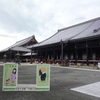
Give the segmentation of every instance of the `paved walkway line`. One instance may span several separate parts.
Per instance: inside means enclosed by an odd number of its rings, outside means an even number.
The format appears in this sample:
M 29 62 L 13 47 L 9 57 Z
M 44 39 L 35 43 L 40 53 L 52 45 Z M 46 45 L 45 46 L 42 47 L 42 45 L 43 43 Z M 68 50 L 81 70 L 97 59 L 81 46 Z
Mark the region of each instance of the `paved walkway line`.
M 92 69 L 79 68 L 68 67 L 56 66 L 52 66 L 51 64 L 51 67 L 61 68 L 66 69 L 73 69 L 80 70 L 91 71 L 95 71 L 100 72 L 100 70 L 96 69 L 98 70 Z
M 97 83 L 94 83 L 82 86 L 74 88 L 71 89 L 71 90 L 82 93 L 93 96 L 100 98 L 100 82 L 95 82 Z

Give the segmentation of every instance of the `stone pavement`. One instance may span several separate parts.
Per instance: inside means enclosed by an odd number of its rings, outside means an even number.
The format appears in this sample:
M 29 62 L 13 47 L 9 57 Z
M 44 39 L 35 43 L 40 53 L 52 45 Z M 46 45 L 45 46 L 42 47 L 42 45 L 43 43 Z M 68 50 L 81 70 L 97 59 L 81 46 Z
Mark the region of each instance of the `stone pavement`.
M 99 97 L 100 99 L 100 82 L 95 82 L 97 83 L 94 83 L 82 86 L 74 88 L 71 89 L 71 90 L 82 93 L 87 94 L 92 96 Z
M 100 98 L 100 82 L 96 82 L 94 83 L 85 85 L 78 87 L 69 89 L 71 90 L 82 93 L 93 96 L 98 97 Z M 100 70 L 90 69 L 78 68 L 66 67 L 62 67 L 60 68 L 67 69 L 71 69 L 84 70 L 89 71 L 100 72 Z M 98 75 L 94 74 L 90 75 L 93 77 L 98 77 Z M 55 66 L 53 67 L 58 67 L 56 66 Z M 75 74 L 73 75 L 78 75 L 76 74 Z
M 19 91 L 2 91 L 2 87 L 3 69 L 3 65 L 4 64 L 0 65 L 0 100 L 42 100 L 40 99 L 45 100 L 100 100 L 100 97 L 98 97 L 95 95 L 91 93 L 91 95 L 87 93 L 89 93 L 90 92 L 85 89 L 87 88 L 93 89 L 91 90 L 94 91 L 94 92 L 100 89 L 98 88 L 100 87 L 95 87 L 98 86 L 100 83 L 100 70 L 94 69 L 96 70 L 92 69 L 79 68 L 71 67 L 64 67 L 56 65 L 51 65 L 50 78 L 50 91 L 46 92 L 35 91 L 31 92 L 27 91 L 23 92 Z M 20 66 L 19 64 L 18 77 L 18 84 L 35 84 L 36 82 L 36 64 L 23 63 L 22 62 Z M 83 86 L 85 91 L 85 93 L 76 91 L 76 89 L 76 87 L 82 89 L 81 86 Z M 86 86 L 88 87 L 85 88 L 85 86 Z M 75 90 L 71 90 L 74 89 L 75 89 Z

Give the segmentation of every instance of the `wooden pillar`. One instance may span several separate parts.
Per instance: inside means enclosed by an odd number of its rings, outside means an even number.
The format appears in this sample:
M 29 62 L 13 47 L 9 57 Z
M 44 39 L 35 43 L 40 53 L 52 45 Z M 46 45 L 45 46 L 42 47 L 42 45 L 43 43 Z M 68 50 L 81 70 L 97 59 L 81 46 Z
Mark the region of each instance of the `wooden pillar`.
M 67 49 L 68 51 L 68 60 L 70 60 L 70 52 L 69 45 Z
M 78 58 L 77 51 L 77 47 L 75 43 L 75 62 L 77 66 L 77 56 Z
M 58 52 L 57 50 L 56 59 L 57 61 L 58 59 Z
M 38 60 L 40 56 L 39 51 L 37 48 L 35 52 L 37 53 L 36 58 L 36 60 Z
M 53 60 L 55 64 L 55 50 L 53 50 Z
M 47 64 L 47 50 L 45 53 L 45 61 Z
M 93 60 L 92 57 L 93 59 L 92 55 L 93 57 L 92 50 L 91 48 L 90 51 L 90 59 Z
M 86 41 L 86 49 L 87 59 L 87 63 L 88 67 L 89 65 L 88 58 L 89 60 L 88 54 L 89 56 L 88 49 L 88 45 Z
M 1 53 L 0 52 L 0 62 L 2 59 Z
M 32 58 L 32 48 L 31 51 L 31 59 L 30 63 L 32 64 L 33 63 Z
M 42 51 L 40 51 L 40 61 L 42 61 Z
M 13 55 L 13 51 L 10 51 L 10 61 L 14 60 L 13 59 L 13 57 L 12 57 Z
M 63 66 L 63 41 L 61 39 L 61 63 Z

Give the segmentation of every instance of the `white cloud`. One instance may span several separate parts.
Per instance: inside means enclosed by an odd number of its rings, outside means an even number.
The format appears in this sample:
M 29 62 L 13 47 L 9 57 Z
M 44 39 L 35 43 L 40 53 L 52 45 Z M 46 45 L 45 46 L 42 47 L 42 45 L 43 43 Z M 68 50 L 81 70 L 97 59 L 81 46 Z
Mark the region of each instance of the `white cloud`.
M 30 36 L 34 34 L 36 38 L 39 42 L 43 40 L 56 33 L 58 29 L 64 28 L 84 21 L 92 19 L 100 16 L 99 12 L 100 10 L 100 5 L 99 7 L 100 1 L 100 0 L 76 0 L 78 1 L 72 0 L 60 0 L 62 1 L 54 0 L 29 0 L 31 1 L 25 0 L 0 0 L 0 34 L 1 34 L 0 38 L 0 42 L 1 44 L 3 40 L 9 40 L 9 44 L 7 41 L 3 47 L 0 43 L 1 46 L 1 50 L 4 46 L 5 47 L 5 48 L 19 40 Z M 5 36 L 5 39 L 4 38 Z

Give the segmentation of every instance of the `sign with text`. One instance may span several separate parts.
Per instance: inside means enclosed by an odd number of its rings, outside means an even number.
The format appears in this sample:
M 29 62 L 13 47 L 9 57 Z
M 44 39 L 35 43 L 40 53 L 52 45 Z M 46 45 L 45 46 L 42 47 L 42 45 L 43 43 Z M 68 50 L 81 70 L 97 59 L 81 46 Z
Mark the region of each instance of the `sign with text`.
M 44 90 L 49 91 L 50 89 L 50 65 L 48 64 L 39 64 L 38 66 L 37 64 L 37 69 L 36 82 L 36 88 L 37 90 L 46 91 Z
M 10 91 L 15 90 L 15 89 L 17 86 L 17 81 L 18 69 L 18 65 L 16 64 L 5 64 L 4 67 L 3 72 L 4 70 L 3 75 L 3 90 L 6 91 L 6 90 Z
M 22 84 L 18 84 L 18 64 L 12 63 L 6 63 L 5 65 L 4 63 L 3 74 L 3 86 L 2 90 L 5 91 L 49 91 L 50 89 L 50 65 L 48 64 L 40 64 L 35 67 L 37 67 L 36 74 L 36 84 L 24 84 L 26 83 Z M 34 74 L 34 69 L 33 72 Z M 20 76 L 22 77 L 21 74 Z M 34 79 L 33 77 L 32 80 Z M 30 77 L 32 77 L 31 75 Z

